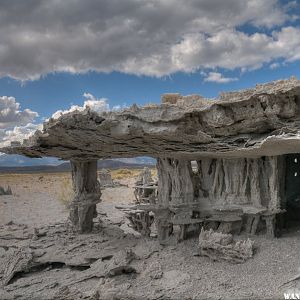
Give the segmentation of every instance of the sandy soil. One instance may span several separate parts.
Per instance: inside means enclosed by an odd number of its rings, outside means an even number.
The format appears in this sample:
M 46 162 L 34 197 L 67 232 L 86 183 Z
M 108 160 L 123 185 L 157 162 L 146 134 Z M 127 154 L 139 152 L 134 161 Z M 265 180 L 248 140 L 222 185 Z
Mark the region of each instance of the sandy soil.
M 34 174 L 30 175 L 0 175 L 0 185 L 10 185 L 15 195 L 9 196 L 0 196 L 0 277 L 4 278 L 5 263 L 16 256 L 19 249 L 28 249 L 35 254 L 40 264 L 39 269 L 32 269 L 25 273 L 21 273 L 7 285 L 0 289 L 0 299 L 153 299 L 284 299 L 284 292 L 300 292 L 300 280 L 295 280 L 288 284 L 282 285 L 299 272 L 300 262 L 300 231 L 294 230 L 286 233 L 279 239 L 267 239 L 262 235 L 255 237 L 256 252 L 253 258 L 242 264 L 231 264 L 224 262 L 214 262 L 205 257 L 193 256 L 197 251 L 197 238 L 195 237 L 178 244 L 172 239 L 169 246 L 161 247 L 156 239 L 144 238 L 129 231 L 123 213 L 113 208 L 115 204 L 125 204 L 133 201 L 133 192 L 130 186 L 134 183 L 134 177 L 121 181 L 130 187 L 106 188 L 103 192 L 102 201 L 98 207 L 99 214 L 93 234 L 85 235 L 74 234 L 65 223 L 68 214 L 64 203 L 68 189 L 69 174 Z M 135 270 L 111 276 L 104 273 L 121 260 L 124 254 L 124 249 L 131 249 L 136 257 L 128 265 Z M 33 227 L 39 228 L 40 236 L 33 235 Z M 18 224 L 4 225 L 11 221 Z
M 13 192 L 13 195 L 0 196 L 0 224 L 5 224 L 11 221 L 21 224 L 26 224 L 31 227 L 37 227 L 46 224 L 50 224 L 65 221 L 68 216 L 67 204 L 72 195 L 71 186 L 71 175 L 68 173 L 55 173 L 51 174 L 0 174 L 0 185 L 5 187 L 10 186 Z M 103 207 L 106 213 L 110 215 L 112 219 L 120 216 L 119 211 L 115 210 L 111 214 L 111 208 L 118 204 L 127 204 L 133 201 L 134 197 L 132 188 L 126 188 L 126 185 L 133 186 L 135 181 L 135 177 L 131 178 L 126 178 L 121 180 L 124 187 L 107 188 L 102 191 L 102 202 L 98 206 L 98 211 L 101 212 Z
M 63 181 L 70 178 L 69 174 L 62 173 L 60 174 L 0 174 L 0 185 L 6 187 L 7 185 L 11 186 L 13 192 L 13 196 L 0 196 L 0 223 L 5 224 L 11 221 L 22 224 L 27 224 L 31 226 L 37 226 L 45 224 L 60 222 L 65 219 L 67 215 L 67 211 L 62 201 L 57 200 L 64 187 Z

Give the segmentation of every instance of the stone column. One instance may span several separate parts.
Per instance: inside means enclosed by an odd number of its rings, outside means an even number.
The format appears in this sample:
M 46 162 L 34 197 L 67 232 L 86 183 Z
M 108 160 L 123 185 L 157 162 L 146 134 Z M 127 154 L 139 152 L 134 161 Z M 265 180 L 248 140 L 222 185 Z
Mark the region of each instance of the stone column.
M 100 185 L 97 179 L 97 160 L 92 160 L 90 161 L 71 161 L 72 175 L 73 188 L 75 195 L 74 199 L 70 205 L 70 219 L 72 224 L 76 230 L 80 233 L 87 233 L 92 231 L 93 225 L 93 220 L 97 215 L 96 204 L 100 202 L 101 193 L 100 189 Z
M 172 224 L 171 222 L 173 213 L 169 207 L 192 202 L 194 199 L 194 188 L 193 184 L 191 162 L 187 160 L 180 160 L 172 158 L 157 158 L 158 182 L 158 208 L 155 214 L 156 223 L 158 234 L 158 238 L 161 244 L 164 244 L 172 231 Z
M 158 205 L 163 206 L 169 206 L 169 202 L 171 201 L 172 183 L 169 170 L 170 166 L 170 159 L 166 158 L 157 158 L 157 163 L 158 185 Z
M 191 166 L 191 162 L 187 160 L 180 160 L 172 158 L 157 158 L 158 182 L 158 204 L 169 207 L 167 206 L 174 204 L 180 204 L 192 202 L 194 199 L 194 190 L 192 170 Z

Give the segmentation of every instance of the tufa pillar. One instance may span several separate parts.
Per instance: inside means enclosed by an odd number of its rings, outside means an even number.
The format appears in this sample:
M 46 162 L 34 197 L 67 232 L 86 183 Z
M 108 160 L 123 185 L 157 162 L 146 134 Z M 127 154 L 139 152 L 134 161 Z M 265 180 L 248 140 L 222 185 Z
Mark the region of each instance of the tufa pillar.
M 158 234 L 158 238 L 161 244 L 164 244 L 168 239 L 172 231 L 172 220 L 174 213 L 174 206 L 185 204 L 188 205 L 194 201 L 194 192 L 193 175 L 190 161 L 188 160 L 171 158 L 157 158 L 158 184 L 158 208 L 155 213 L 155 217 Z
M 75 195 L 73 200 L 70 205 L 70 220 L 75 229 L 80 233 L 87 233 L 92 231 L 93 225 L 93 220 L 97 215 L 96 204 L 100 202 L 101 193 L 100 189 L 100 185 L 97 179 L 97 160 L 85 161 L 75 161 L 71 161 L 72 177 L 73 188 Z

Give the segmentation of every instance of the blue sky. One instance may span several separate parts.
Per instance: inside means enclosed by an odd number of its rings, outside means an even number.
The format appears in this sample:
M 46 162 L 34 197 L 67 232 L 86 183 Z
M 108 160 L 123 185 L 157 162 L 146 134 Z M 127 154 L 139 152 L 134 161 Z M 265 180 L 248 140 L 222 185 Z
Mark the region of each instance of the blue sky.
M 67 109 L 73 104 L 82 105 L 84 100 L 83 95 L 86 91 L 98 98 L 107 98 L 110 106 L 121 105 L 130 105 L 134 103 L 141 105 L 148 103 L 160 103 L 160 97 L 163 93 L 174 92 L 180 93 L 184 95 L 191 94 L 200 94 L 206 97 L 217 97 L 220 92 L 247 88 L 252 87 L 256 84 L 289 77 L 294 76 L 300 77 L 300 62 L 298 61 L 274 69 L 270 69 L 269 65 L 259 69 L 243 73 L 239 71 L 220 71 L 230 77 L 239 77 L 237 81 L 227 83 L 205 82 L 203 76 L 200 71 L 190 74 L 182 73 L 182 72 L 161 78 L 157 78 L 124 74 L 117 72 L 107 74 L 92 72 L 86 74 L 76 75 L 65 73 L 52 74 L 38 80 L 22 83 L 10 78 L 6 78 L 0 79 L 0 91 L 5 95 L 14 96 L 23 108 L 28 107 L 39 114 L 40 118 L 46 118 L 50 116 L 59 109 Z
M 73 105 L 83 106 L 84 101 L 91 100 L 94 105 L 105 98 L 111 108 L 118 105 L 129 106 L 134 103 L 141 105 L 148 103 L 159 103 L 161 94 L 165 93 L 198 94 L 208 97 L 216 97 L 221 91 L 229 91 L 252 87 L 256 84 L 293 76 L 300 77 L 300 1 L 258 0 L 185 0 L 150 0 L 146 1 L 128 0 L 85 0 L 48 0 L 8 1 L 0 1 L 0 146 L 7 145 L 13 140 L 21 140 L 39 128 L 41 122 L 59 110 L 67 110 Z

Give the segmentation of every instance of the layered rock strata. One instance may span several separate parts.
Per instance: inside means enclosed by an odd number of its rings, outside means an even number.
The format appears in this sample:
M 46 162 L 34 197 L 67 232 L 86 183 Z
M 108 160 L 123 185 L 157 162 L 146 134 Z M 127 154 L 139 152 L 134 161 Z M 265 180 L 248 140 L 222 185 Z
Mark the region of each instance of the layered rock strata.
M 2 148 L 1 152 L 21 154 L 33 157 L 50 156 L 84 161 L 101 158 L 143 156 L 183 158 L 193 160 L 204 156 L 213 157 L 249 157 L 270 156 L 300 152 L 300 124 L 299 115 L 300 93 L 300 81 L 294 78 L 257 86 L 253 89 L 223 94 L 217 99 L 205 99 L 198 95 L 184 96 L 175 94 L 170 97 L 164 95 L 162 104 L 138 107 L 134 105 L 130 108 L 120 111 L 97 113 L 87 109 L 82 112 L 77 111 L 62 115 L 57 119 L 50 118 L 45 124 L 42 132 L 38 131 L 35 135 L 21 144 L 13 143 L 13 147 Z

